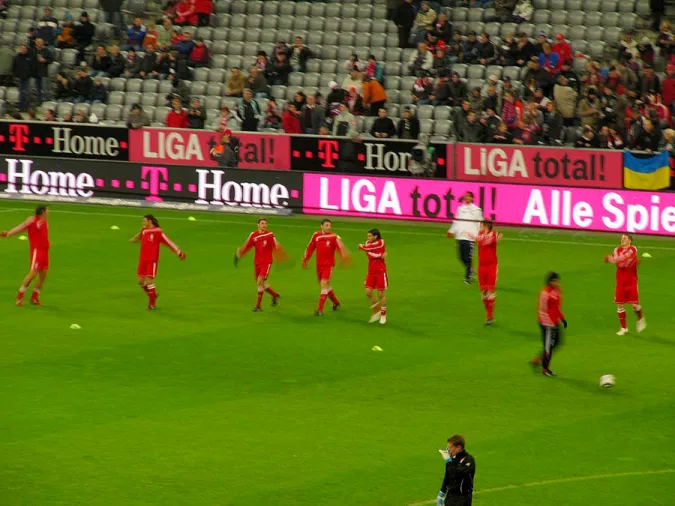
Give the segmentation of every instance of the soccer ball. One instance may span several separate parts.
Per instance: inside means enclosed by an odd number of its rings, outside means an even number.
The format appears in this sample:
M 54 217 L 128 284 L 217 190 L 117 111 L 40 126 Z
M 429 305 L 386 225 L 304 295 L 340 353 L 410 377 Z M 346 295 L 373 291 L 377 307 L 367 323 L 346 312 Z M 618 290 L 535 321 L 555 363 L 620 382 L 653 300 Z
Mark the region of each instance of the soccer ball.
M 604 388 L 610 388 L 614 386 L 615 384 L 615 378 L 612 374 L 608 374 L 600 377 L 599 381 L 599 385 Z

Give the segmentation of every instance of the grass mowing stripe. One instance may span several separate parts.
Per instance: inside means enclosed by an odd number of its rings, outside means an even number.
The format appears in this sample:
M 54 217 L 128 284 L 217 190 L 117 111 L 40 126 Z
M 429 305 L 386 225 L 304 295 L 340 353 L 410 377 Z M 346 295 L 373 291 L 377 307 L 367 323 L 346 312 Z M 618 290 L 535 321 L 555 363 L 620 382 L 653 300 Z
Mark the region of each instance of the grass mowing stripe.
M 484 489 L 475 491 L 473 495 L 490 493 L 522 488 L 569 483 L 601 479 L 616 478 L 634 476 L 658 475 L 671 473 L 675 473 L 675 469 L 665 469 L 661 470 L 654 470 L 616 473 L 608 473 L 593 475 L 580 476 L 556 479 L 525 483 L 518 485 L 509 485 Z M 436 499 L 424 501 L 411 504 L 407 506 L 425 506 L 436 503 Z

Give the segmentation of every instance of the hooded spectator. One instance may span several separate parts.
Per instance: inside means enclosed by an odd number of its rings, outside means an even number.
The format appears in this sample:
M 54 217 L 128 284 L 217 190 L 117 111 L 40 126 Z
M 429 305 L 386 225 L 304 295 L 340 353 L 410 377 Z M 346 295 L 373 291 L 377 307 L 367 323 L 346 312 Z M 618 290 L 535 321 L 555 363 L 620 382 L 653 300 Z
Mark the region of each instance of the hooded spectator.
M 403 111 L 402 117 L 399 121 L 397 128 L 397 136 L 401 139 L 412 139 L 417 140 L 420 133 L 420 124 L 418 119 L 412 114 L 411 109 L 406 107 Z
M 147 114 L 142 109 L 140 105 L 136 103 L 132 105 L 129 115 L 127 119 L 127 128 L 132 129 L 137 129 L 149 126 L 151 124 Z
M 37 24 L 37 37 L 43 39 L 47 46 L 53 46 L 55 42 L 58 28 L 58 21 L 52 14 L 51 8 L 47 7 L 43 10 L 43 16 Z
M 529 0 L 518 0 L 518 2 L 515 6 L 513 12 L 513 21 L 516 23 L 530 23 L 534 12 L 534 8 Z
M 233 67 L 228 78 L 226 82 L 225 93 L 226 96 L 235 97 L 241 97 L 245 88 L 247 83 L 247 79 L 245 75 L 239 67 Z
M 188 116 L 187 112 L 184 108 L 183 110 L 181 101 L 179 97 L 173 97 L 171 101 L 171 109 L 166 117 L 165 126 L 169 128 L 189 128 Z

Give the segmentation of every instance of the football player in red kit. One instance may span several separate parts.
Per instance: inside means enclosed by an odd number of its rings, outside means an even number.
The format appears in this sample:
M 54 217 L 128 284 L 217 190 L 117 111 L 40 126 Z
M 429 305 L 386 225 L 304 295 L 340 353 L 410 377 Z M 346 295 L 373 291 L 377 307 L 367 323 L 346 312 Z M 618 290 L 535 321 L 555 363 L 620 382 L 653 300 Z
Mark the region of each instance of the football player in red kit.
M 379 320 L 380 324 L 385 324 L 387 311 L 386 304 L 386 297 L 385 292 L 388 288 L 388 281 L 387 270 L 385 261 L 387 256 L 385 249 L 385 244 L 378 229 L 370 229 L 367 234 L 367 241 L 363 244 L 359 244 L 358 248 L 366 253 L 369 261 L 368 267 L 368 271 L 365 282 L 366 295 L 371 303 L 371 309 L 372 313 L 368 323 L 373 323 Z M 374 294 L 374 290 L 378 292 L 379 298 Z
M 494 308 L 496 293 L 496 286 L 498 274 L 497 243 L 502 239 L 503 235 L 496 232 L 493 228 L 493 223 L 488 220 L 481 221 L 479 233 L 476 235 L 475 240 L 478 245 L 478 282 L 486 312 L 486 325 L 492 325 L 494 317 Z
M 282 250 L 276 239 L 274 234 L 268 230 L 268 222 L 266 218 L 259 218 L 257 222 L 257 231 L 252 232 L 243 246 L 236 251 L 234 261 L 236 266 L 240 258 L 244 256 L 250 249 L 255 248 L 254 263 L 254 270 L 257 287 L 257 303 L 253 310 L 255 312 L 262 311 L 261 304 L 264 292 L 269 293 L 272 297 L 272 306 L 277 306 L 280 295 L 275 291 L 271 287 L 267 281 L 272 265 L 274 257 L 274 253 Z
M 543 342 L 543 351 L 540 359 L 539 356 L 531 361 L 533 365 L 541 364 L 542 368 L 542 373 L 546 376 L 555 376 L 550 367 L 550 363 L 553 352 L 556 347 L 560 345 L 561 339 L 560 322 L 566 330 L 568 325 L 562 312 L 562 296 L 560 288 L 560 278 L 557 273 L 553 272 L 547 276 L 547 285 L 539 292 L 538 307 L 538 321 L 541 329 Z
M 49 250 L 50 246 L 47 219 L 49 211 L 46 206 L 41 205 L 36 207 L 35 215 L 27 219 L 21 224 L 10 230 L 0 234 L 1 237 L 10 237 L 25 230 L 27 231 L 30 249 L 30 264 L 29 271 L 22 284 L 17 295 L 16 304 L 21 307 L 24 303 L 24 295 L 33 280 L 37 277 L 30 302 L 34 305 L 41 305 L 39 298 L 39 294 L 46 279 L 49 266 Z
M 646 322 L 639 301 L 637 268 L 640 261 L 637 252 L 637 248 L 632 245 L 632 236 L 624 233 L 621 237 L 620 247 L 615 248 L 614 252 L 605 258 L 605 262 L 616 264 L 616 278 L 615 301 L 617 305 L 617 311 L 621 327 L 616 334 L 621 336 L 628 333 L 626 319 L 625 304 L 631 304 L 637 316 L 636 330 L 641 333 L 646 327 Z
M 315 313 L 316 316 L 322 316 L 326 299 L 330 298 L 333 304 L 333 312 L 339 308 L 340 303 L 333 291 L 331 284 L 332 273 L 335 266 L 335 255 L 337 251 L 344 262 L 349 256 L 339 236 L 332 232 L 332 223 L 330 219 L 325 219 L 321 221 L 321 230 L 314 233 L 305 251 L 302 261 L 302 267 L 306 270 L 308 262 L 316 250 L 316 262 L 317 276 L 321 290 L 318 307 Z
M 152 214 L 148 214 L 143 217 L 141 231 L 129 241 L 134 243 L 141 242 L 140 258 L 137 270 L 138 282 L 142 289 L 147 293 L 149 300 L 148 309 L 153 311 L 156 307 L 156 300 L 158 297 L 156 290 L 155 280 L 157 273 L 160 250 L 160 246 L 163 244 L 169 247 L 181 260 L 185 260 L 186 254 L 174 243 L 167 236 L 160 227 L 157 219 Z

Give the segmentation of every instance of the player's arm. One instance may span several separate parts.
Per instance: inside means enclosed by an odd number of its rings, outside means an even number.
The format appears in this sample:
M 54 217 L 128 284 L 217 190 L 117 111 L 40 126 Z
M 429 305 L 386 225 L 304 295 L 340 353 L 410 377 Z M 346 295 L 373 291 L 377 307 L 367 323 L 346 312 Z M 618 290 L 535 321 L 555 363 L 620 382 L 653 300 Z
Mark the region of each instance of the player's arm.
M 236 253 L 235 258 L 238 259 L 242 257 L 249 251 L 253 248 L 254 244 L 253 235 L 253 233 L 251 233 L 248 238 L 246 242 L 239 248 L 237 249 Z
M 304 253 L 302 260 L 302 267 L 307 269 L 307 264 L 309 260 L 310 260 L 316 249 L 316 237 L 317 236 L 313 235 Z
M 24 222 L 8 231 L 5 231 L 0 234 L 1 237 L 11 237 L 27 229 L 34 219 L 33 217 L 28 217 Z
M 567 322 L 562 312 L 561 303 L 561 299 L 558 297 L 549 297 L 548 301 L 549 303 L 548 310 L 551 321 L 555 324 L 562 323 L 565 329 L 567 327 Z
M 185 252 L 181 251 L 181 249 L 172 241 L 168 237 L 163 231 L 161 235 L 161 240 L 163 244 L 170 248 L 181 260 L 185 260 L 186 256 Z
M 443 506 L 444 502 L 444 499 L 451 484 L 452 470 L 452 460 L 446 460 L 446 467 L 442 484 L 437 497 L 437 506 Z
M 351 264 L 352 260 L 352 257 L 349 251 L 344 244 L 341 238 L 338 235 L 336 242 L 336 247 L 342 264 L 347 265 Z
M 129 242 L 133 243 L 137 243 L 141 241 L 142 231 L 140 231 L 130 239 Z

